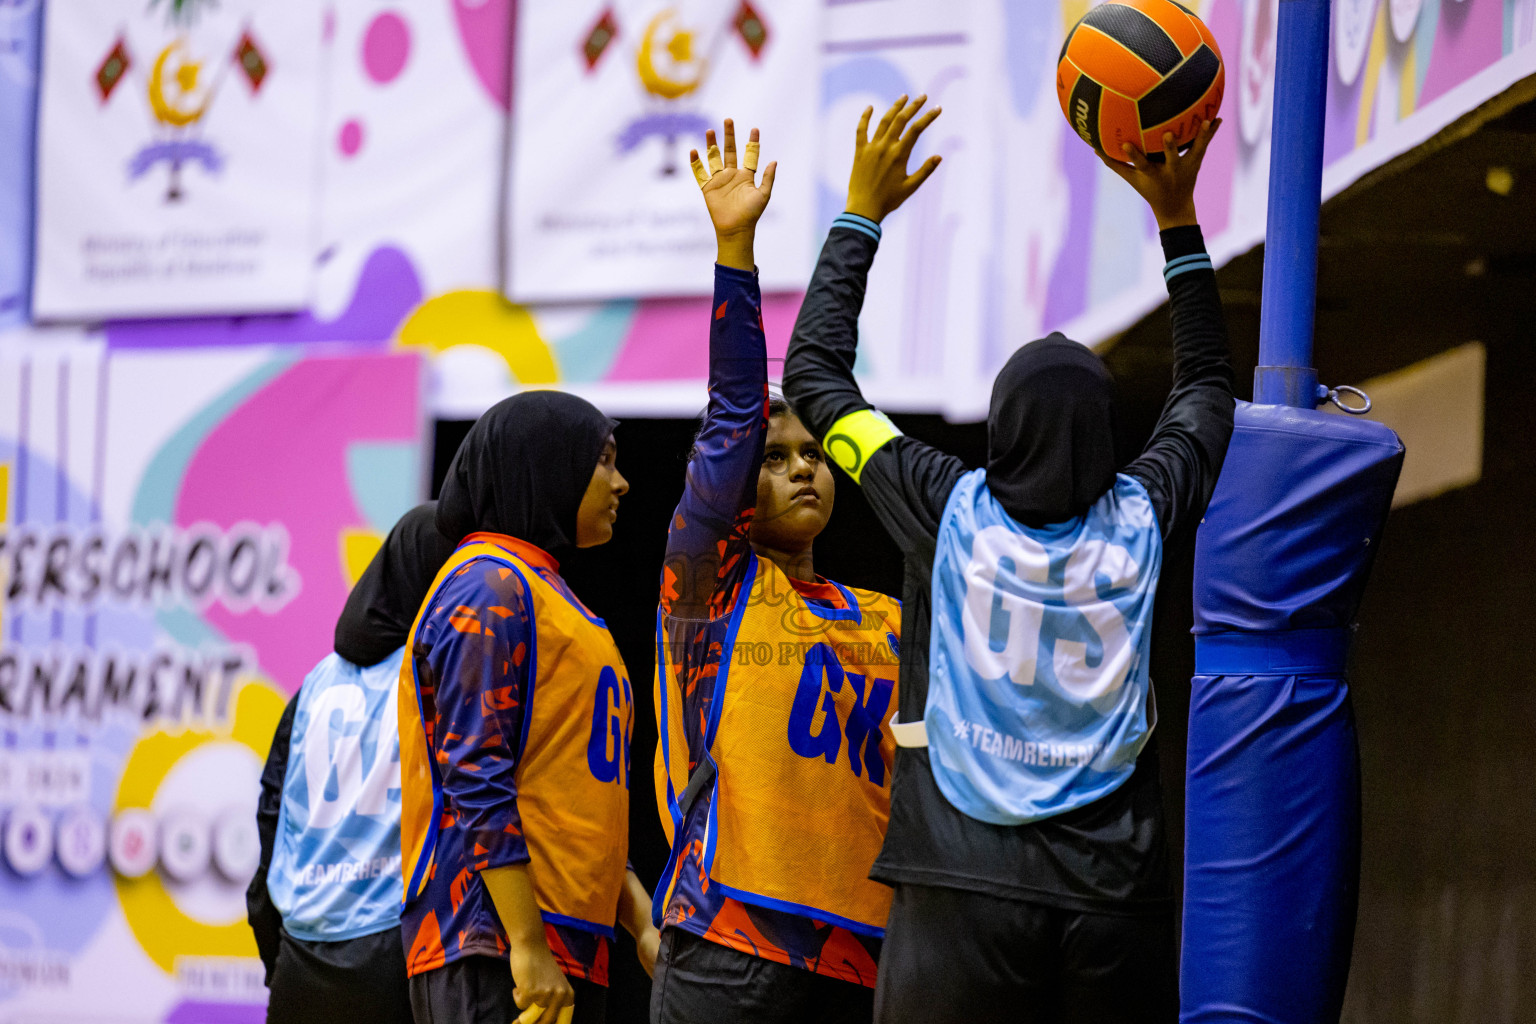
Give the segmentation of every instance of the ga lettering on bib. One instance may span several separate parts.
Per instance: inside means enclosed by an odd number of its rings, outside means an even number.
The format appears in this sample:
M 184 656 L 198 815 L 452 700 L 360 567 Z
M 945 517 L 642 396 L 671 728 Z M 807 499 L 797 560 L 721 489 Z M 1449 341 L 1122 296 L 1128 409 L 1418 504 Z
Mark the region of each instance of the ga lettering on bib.
M 304 680 L 294 718 L 278 826 L 267 885 L 289 935 L 308 941 L 342 941 L 399 926 L 402 889 L 400 866 L 400 771 L 395 690 L 404 653 L 403 647 L 375 666 L 358 667 L 332 652 Z
M 556 573 L 519 556 L 516 551 L 476 534 L 464 542 L 443 567 L 411 633 L 411 645 L 444 583 L 461 567 L 476 559 L 494 563 L 517 575 L 531 604 L 534 632 L 517 773 L 517 805 L 530 858 L 529 869 L 536 898 L 545 921 L 611 936 L 627 864 L 629 771 L 633 705 L 632 692 L 623 661 L 605 624 L 583 607 Z M 435 685 L 422 677 L 428 659 L 420 655 L 405 660 L 400 679 L 401 770 L 404 780 L 402 828 L 403 869 L 407 902 L 419 896 L 430 882 L 443 798 L 421 694 Z

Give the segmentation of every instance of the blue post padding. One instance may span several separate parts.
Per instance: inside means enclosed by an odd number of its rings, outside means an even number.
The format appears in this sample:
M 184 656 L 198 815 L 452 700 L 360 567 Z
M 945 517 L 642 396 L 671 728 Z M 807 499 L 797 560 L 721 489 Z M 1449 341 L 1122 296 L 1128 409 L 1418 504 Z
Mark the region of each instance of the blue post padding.
M 1195 635 L 1230 631 L 1262 632 L 1347 626 L 1353 621 L 1401 466 L 1403 448 L 1394 431 L 1374 421 L 1311 410 L 1237 402 L 1234 432 L 1217 486 L 1197 534 L 1195 561 Z
M 1184 926 L 1180 1021 L 1186 1024 L 1321 1024 L 1339 1019 L 1348 974 L 1358 892 L 1360 811 L 1356 740 L 1346 681 L 1338 675 L 1196 675 L 1193 680 L 1188 752 Z
M 1317 378 L 1311 367 L 1327 82 L 1330 0 L 1280 0 L 1278 14 L 1268 205 L 1260 332 L 1259 367 L 1255 375 L 1255 401 L 1315 408 Z
M 1221 478 L 1198 532 L 1195 559 L 1196 662 L 1189 724 L 1181 1020 L 1190 1023 L 1317 1024 L 1338 1019 L 1349 965 L 1359 868 L 1359 782 L 1356 739 L 1344 671 L 1348 639 L 1401 466 L 1404 449 L 1394 433 L 1381 424 L 1312 410 L 1241 402 Z

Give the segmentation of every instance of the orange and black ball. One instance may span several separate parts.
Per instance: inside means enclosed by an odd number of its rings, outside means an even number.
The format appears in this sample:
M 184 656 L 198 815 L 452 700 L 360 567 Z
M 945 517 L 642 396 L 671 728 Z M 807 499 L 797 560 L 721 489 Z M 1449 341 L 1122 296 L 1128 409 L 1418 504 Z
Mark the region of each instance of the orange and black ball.
M 1217 117 L 1224 91 L 1224 65 L 1214 36 L 1199 18 L 1174 0 L 1111 0 L 1089 11 L 1068 33 L 1058 62 L 1057 88 L 1062 110 L 1075 131 L 1094 149 L 1123 161 L 1122 143 L 1130 143 L 1156 161 L 1162 159 L 1163 135 L 1171 131 L 1180 149 L 1193 141 L 1203 121 Z

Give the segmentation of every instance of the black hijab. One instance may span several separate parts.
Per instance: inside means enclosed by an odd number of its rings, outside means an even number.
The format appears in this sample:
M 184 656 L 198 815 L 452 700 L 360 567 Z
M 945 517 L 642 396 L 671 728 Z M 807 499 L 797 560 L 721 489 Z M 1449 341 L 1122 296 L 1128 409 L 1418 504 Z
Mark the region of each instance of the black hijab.
M 455 454 L 440 493 L 437 512 L 437 529 L 456 543 L 473 532 L 493 532 L 518 538 L 554 554 L 575 544 L 576 515 L 608 436 L 617 425 L 587 401 L 564 392 L 543 390 L 520 393 L 495 404 L 474 424 Z
M 1057 332 L 1019 348 L 999 372 L 994 383 L 988 421 L 987 486 L 1011 517 L 1031 527 L 1061 522 L 1082 514 L 1114 484 L 1116 416 L 1112 378 L 1102 361 L 1089 349 Z
M 335 629 L 334 648 L 337 654 L 356 665 L 368 667 L 382 661 L 404 644 L 420 606 L 426 596 L 436 575 L 455 547 L 435 526 L 436 502 L 427 502 L 412 509 L 398 521 L 349 594 Z

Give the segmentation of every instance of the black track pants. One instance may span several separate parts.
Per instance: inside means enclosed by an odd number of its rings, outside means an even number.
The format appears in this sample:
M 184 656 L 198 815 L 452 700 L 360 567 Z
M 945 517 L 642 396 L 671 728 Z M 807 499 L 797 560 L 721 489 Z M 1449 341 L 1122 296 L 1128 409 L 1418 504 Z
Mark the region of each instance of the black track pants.
M 650 1024 L 870 1024 L 873 989 L 740 952 L 676 928 L 664 929 L 652 987 Z
M 283 931 L 272 976 L 267 1017 L 269 1024 L 330 1024 L 344 1020 L 365 1020 L 379 1024 L 411 1024 L 412 1018 L 406 978 L 406 966 L 398 927 L 374 934 L 336 942 L 299 941 Z
M 521 1013 L 513 999 L 513 980 L 507 960 L 487 956 L 466 956 L 439 968 L 410 978 L 410 998 L 416 1024 L 512 1024 Z M 572 1024 L 605 1024 L 608 988 L 590 981 L 567 977 L 576 995 Z
M 1178 1011 L 1173 906 L 1153 915 L 1128 916 L 1082 913 L 954 889 L 898 884 L 879 964 L 874 1017 L 878 1024 L 1166 1024 L 1177 1022 Z

